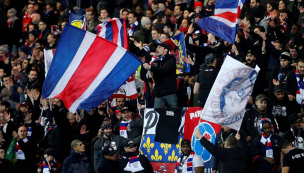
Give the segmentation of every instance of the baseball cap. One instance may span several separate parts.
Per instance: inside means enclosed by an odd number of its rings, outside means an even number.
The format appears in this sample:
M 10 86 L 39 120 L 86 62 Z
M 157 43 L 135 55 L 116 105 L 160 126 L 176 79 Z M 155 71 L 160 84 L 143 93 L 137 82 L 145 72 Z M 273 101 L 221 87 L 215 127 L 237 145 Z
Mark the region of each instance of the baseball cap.
M 275 85 L 273 91 L 277 93 L 280 92 L 284 92 L 284 88 L 280 85 L 276 85 L 276 87 Z
M 164 43 L 160 43 L 159 46 L 164 47 L 166 49 L 170 50 L 170 49 L 168 45 Z
M 135 141 L 129 141 L 123 146 L 125 147 L 129 147 L 138 146 L 133 142 Z
M 112 128 L 112 124 L 108 121 L 105 121 L 103 122 L 101 128 L 102 126 L 102 130 L 103 130 L 109 127 Z
M 131 111 L 131 108 L 128 106 L 124 106 L 126 107 L 123 107 L 121 112 L 127 111 Z
M 260 100 L 268 100 L 268 98 L 263 94 L 261 94 L 257 96 L 255 100 L 257 101 Z
M 181 142 L 181 146 L 189 144 L 190 145 L 191 145 L 190 141 L 187 139 L 183 139 Z
M 289 53 L 287 52 L 282 52 L 280 58 L 280 59 L 284 59 L 290 61 L 291 59 L 291 57 Z
M 102 151 L 103 156 L 104 155 L 112 156 L 117 152 L 110 146 L 105 146 L 103 150 Z
M 29 109 L 31 108 L 31 104 L 27 102 L 22 102 L 24 103 L 20 104 L 21 107 L 25 107 Z
M 246 54 L 251 53 L 252 55 L 256 55 L 256 52 L 254 50 L 250 49 L 248 50 L 247 50 Z

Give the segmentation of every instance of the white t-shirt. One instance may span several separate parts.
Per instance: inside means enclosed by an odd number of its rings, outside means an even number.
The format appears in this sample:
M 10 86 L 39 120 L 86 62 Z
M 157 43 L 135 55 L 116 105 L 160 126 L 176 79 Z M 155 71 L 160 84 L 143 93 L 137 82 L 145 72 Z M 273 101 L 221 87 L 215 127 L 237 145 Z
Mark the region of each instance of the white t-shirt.
M 192 163 L 193 167 L 192 165 L 193 170 L 192 168 L 192 173 L 196 173 L 194 168 L 196 167 L 200 167 L 204 166 L 204 163 L 201 157 L 195 154 L 194 154 Z M 185 160 L 184 163 L 182 167 L 182 173 L 187 173 L 187 163 Z M 184 157 L 183 160 L 187 158 L 185 157 Z

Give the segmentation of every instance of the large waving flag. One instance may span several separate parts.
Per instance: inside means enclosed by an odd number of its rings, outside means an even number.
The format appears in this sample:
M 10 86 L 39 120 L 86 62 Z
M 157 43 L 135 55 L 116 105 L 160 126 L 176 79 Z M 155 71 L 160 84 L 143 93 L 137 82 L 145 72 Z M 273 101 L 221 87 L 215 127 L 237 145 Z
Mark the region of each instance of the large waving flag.
M 214 16 L 206 17 L 203 18 L 198 21 L 197 20 L 197 25 L 206 31 L 211 33 L 231 43 L 235 43 L 235 37 L 237 32 L 238 18 L 239 16 L 244 3 L 245 3 L 245 0 L 217 0 L 215 4 L 215 9 Z
M 67 108 L 72 112 L 74 112 L 78 109 L 84 109 L 88 110 L 91 108 L 96 107 L 110 96 L 131 76 L 141 63 L 141 61 L 134 55 L 123 48 L 115 44 L 92 33 L 84 31 L 70 25 L 66 25 L 60 39 L 51 65 L 45 80 L 42 93 L 43 98 L 50 98 L 57 97 L 62 100 Z
M 69 22 L 71 25 L 81 29 L 86 30 L 86 20 L 85 15 L 77 15 L 70 12 L 69 13 Z
M 113 18 L 101 24 L 97 25 L 96 30 L 97 28 L 97 35 L 110 41 L 128 50 L 128 36 L 126 23 L 125 19 L 123 19 Z
M 227 56 L 215 81 L 208 97 L 204 108 L 202 114 L 202 119 L 234 129 L 239 131 L 247 103 L 250 96 L 259 71 L 259 67 L 256 67 L 256 69 L 251 68 L 236 60 L 229 56 Z

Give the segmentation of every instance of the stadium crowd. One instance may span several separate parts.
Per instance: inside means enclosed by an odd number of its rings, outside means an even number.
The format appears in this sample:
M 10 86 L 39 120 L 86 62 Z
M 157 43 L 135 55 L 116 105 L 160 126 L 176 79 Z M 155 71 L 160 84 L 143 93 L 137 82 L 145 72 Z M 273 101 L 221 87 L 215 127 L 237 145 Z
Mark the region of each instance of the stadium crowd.
M 304 80 L 304 0 L 246 0 L 238 19 L 237 33 L 233 44 L 201 29 L 196 23 L 200 18 L 214 16 L 215 0 L 62 0 L 0 0 L 0 76 L 1 82 L 0 173 L 25 172 L 101 173 L 132 172 L 154 172 L 151 163 L 139 150 L 143 128 L 143 111 L 147 103 L 144 97 L 144 83 L 147 74 L 154 101 L 154 108 L 204 107 L 213 84 L 227 55 L 254 69 L 257 65 L 261 69 L 248 102 L 240 132 L 223 126 L 221 132 L 217 134 L 215 144 L 211 144 L 197 130 L 194 135 L 201 140 L 201 144 L 214 156 L 213 173 L 252 172 L 264 173 L 279 172 L 286 173 L 304 172 Z M 45 73 L 44 50 L 56 49 L 65 25 L 69 23 L 69 11 L 79 15 L 85 15 L 87 32 L 97 33 L 97 26 L 113 18 L 123 18 L 127 21 L 129 50 L 143 62 L 136 72 L 136 84 L 139 98 L 132 100 L 121 98 L 109 99 L 89 111 L 79 110 L 75 113 L 69 112 L 59 98 L 45 99 L 41 96 Z M 204 172 L 204 165 L 202 159 L 191 151 L 190 142 L 186 139 L 181 142 L 183 155 L 177 161 L 176 172 Z M 162 43 L 183 32 L 188 56 L 181 58 L 177 50 L 164 43 Z M 181 64 L 182 60 L 191 66 L 191 71 L 186 73 Z M 188 165 L 192 161 L 190 170 Z M 14 164 L 9 160 L 15 160 Z

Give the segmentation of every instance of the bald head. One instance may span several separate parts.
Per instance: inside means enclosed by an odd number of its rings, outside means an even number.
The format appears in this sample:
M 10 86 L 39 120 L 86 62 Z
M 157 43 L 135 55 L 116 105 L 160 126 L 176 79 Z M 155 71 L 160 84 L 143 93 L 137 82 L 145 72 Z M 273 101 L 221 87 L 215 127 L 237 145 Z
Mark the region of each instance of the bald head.
M 32 21 L 34 24 L 38 24 L 41 19 L 41 15 L 38 13 L 34 13 L 32 17 Z

